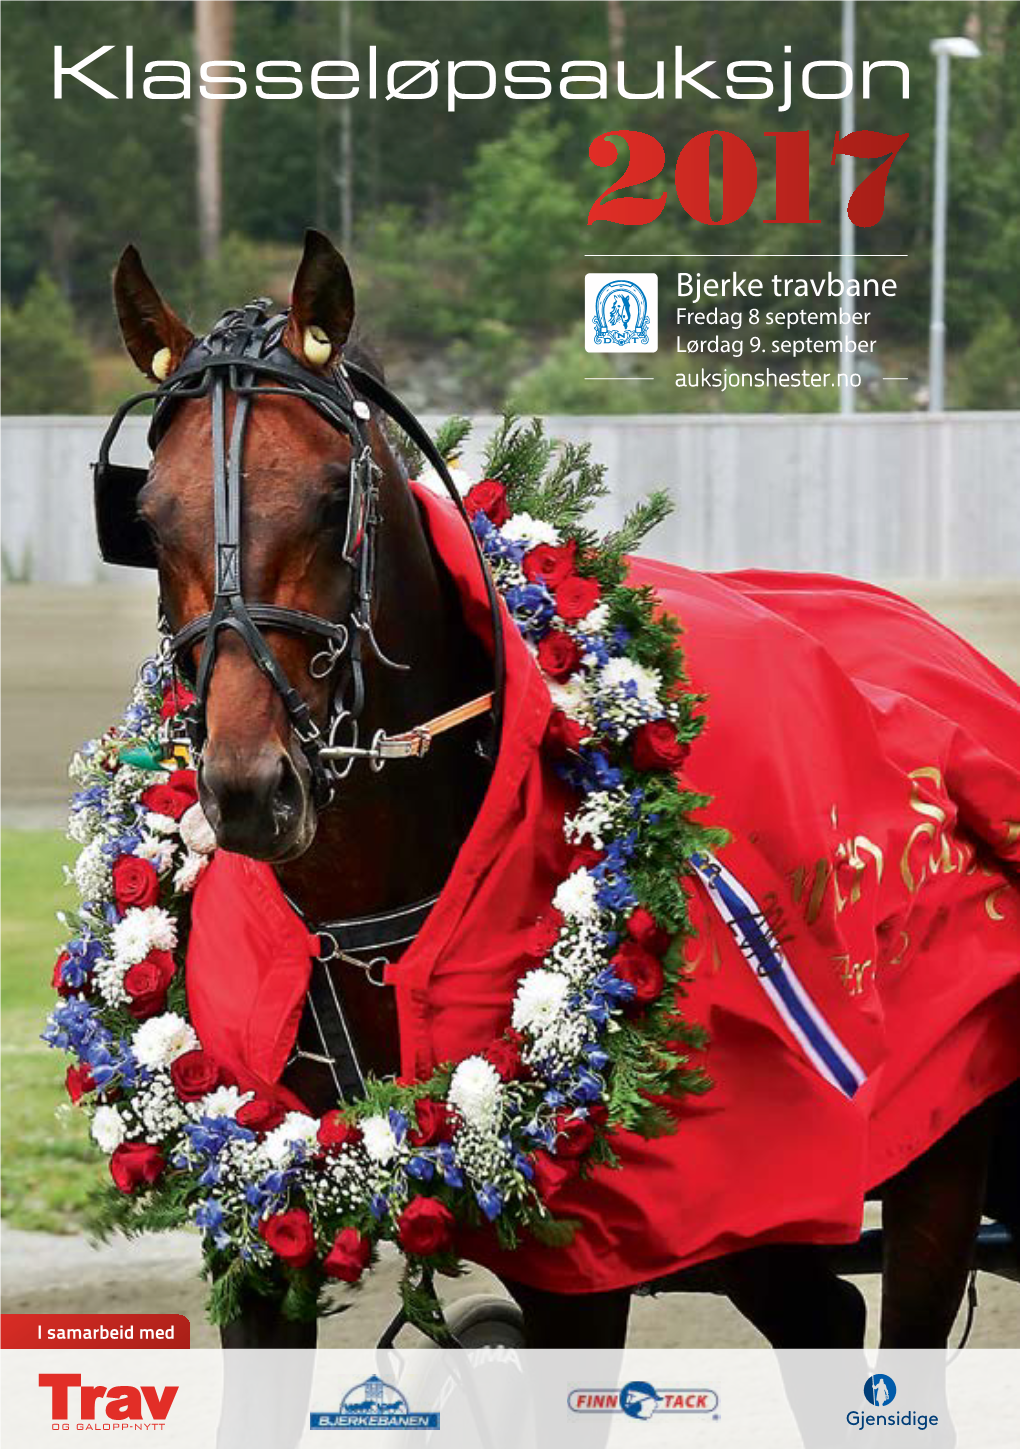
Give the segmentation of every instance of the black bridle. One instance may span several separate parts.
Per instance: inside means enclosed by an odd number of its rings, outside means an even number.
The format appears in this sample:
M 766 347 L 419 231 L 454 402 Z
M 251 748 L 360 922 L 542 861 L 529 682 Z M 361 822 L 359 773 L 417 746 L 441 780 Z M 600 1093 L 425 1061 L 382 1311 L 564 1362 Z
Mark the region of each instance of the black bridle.
M 350 362 L 340 362 L 324 374 L 310 371 L 282 343 L 289 313 L 269 314 L 270 303 L 262 299 L 224 314 L 210 333 L 193 344 L 178 368 L 156 389 L 129 397 L 113 416 L 102 441 L 94 471 L 96 523 L 101 554 L 108 563 L 155 568 L 158 560 L 153 540 L 136 504 L 149 470 L 112 464 L 108 454 L 128 412 L 146 400 L 155 401 L 147 442 L 154 451 L 182 400 L 211 398 L 214 525 L 214 591 L 210 610 L 173 632 L 160 608 L 164 648 L 176 672 L 186 674 L 193 647 L 202 644 L 194 681 L 195 701 L 179 717 L 197 759 L 205 743 L 208 693 L 220 635 L 224 629 L 235 631 L 279 696 L 308 763 L 316 806 L 323 809 L 358 757 L 379 769 L 386 759 L 422 755 L 428 747 L 428 734 L 420 730 L 391 738 L 379 732 L 368 748 L 358 745 L 358 725 L 365 703 L 363 661 L 366 644 L 387 668 L 407 668 L 386 658 L 375 636 L 372 618 L 381 470 L 373 458 L 368 428 L 371 402 L 390 416 L 431 463 L 466 522 L 483 575 L 492 620 L 494 676 L 490 757 L 494 757 L 501 729 L 504 652 L 499 598 L 471 523 L 445 462 L 417 419 L 376 377 Z M 352 594 L 347 620 L 335 621 L 294 608 L 245 599 L 241 542 L 243 455 L 247 425 L 256 399 L 281 395 L 300 398 L 351 440 L 349 499 L 340 561 L 352 571 Z M 316 722 L 306 699 L 290 682 L 262 630 L 279 630 L 310 638 L 319 646 L 308 665 L 311 677 L 322 680 L 335 672 L 324 731 Z M 228 437 L 225 409 L 228 392 L 237 399 Z M 349 729 L 350 743 L 338 743 L 339 732 Z

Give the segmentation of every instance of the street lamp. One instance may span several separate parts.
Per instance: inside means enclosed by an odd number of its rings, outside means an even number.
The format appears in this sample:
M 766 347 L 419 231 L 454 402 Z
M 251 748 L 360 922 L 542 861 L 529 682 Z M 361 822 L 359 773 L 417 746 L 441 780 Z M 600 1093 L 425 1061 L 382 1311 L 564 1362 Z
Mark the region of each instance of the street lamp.
M 932 257 L 932 281 L 929 368 L 929 412 L 942 411 L 944 406 L 944 357 L 945 335 L 944 307 L 947 199 L 948 179 L 949 91 L 951 59 L 978 59 L 981 55 L 981 49 L 967 37 L 943 37 L 930 42 L 931 53 L 936 57 L 935 167 Z

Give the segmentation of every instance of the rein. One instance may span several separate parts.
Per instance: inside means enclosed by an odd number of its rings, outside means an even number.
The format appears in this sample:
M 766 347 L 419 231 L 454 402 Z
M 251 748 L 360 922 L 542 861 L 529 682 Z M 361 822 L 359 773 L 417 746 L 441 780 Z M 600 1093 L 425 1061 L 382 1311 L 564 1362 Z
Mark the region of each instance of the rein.
M 108 563 L 157 567 L 154 543 L 137 511 L 137 500 L 149 472 L 112 463 L 108 455 L 128 412 L 145 400 L 155 404 L 147 441 L 153 451 L 169 426 L 179 401 L 211 397 L 214 525 L 214 589 L 211 610 L 173 631 L 160 605 L 163 651 L 177 673 L 187 675 L 190 650 L 202 645 L 194 679 L 195 702 L 178 717 L 197 759 L 206 738 L 206 705 L 222 630 L 235 631 L 279 696 L 309 766 L 317 809 L 332 803 L 337 786 L 360 759 L 379 771 L 388 760 L 424 758 L 435 736 L 491 711 L 493 719 L 487 758 L 494 759 L 501 735 L 504 685 L 504 639 L 499 598 L 477 536 L 445 462 L 419 421 L 383 383 L 356 365 L 341 362 L 324 375 L 306 369 L 282 343 L 289 312 L 268 315 L 269 303 L 262 299 L 224 314 L 209 334 L 195 342 L 178 368 L 157 389 L 130 397 L 112 417 L 94 465 L 96 515 L 101 554 Z M 366 424 L 372 415 L 367 399 L 396 422 L 433 466 L 467 526 L 485 584 L 492 625 L 494 690 L 422 724 L 391 736 L 380 729 L 367 747 L 359 744 L 358 727 L 365 703 L 363 660 L 366 645 L 386 668 L 407 669 L 386 657 L 375 636 L 372 618 L 381 469 L 374 459 Z M 339 560 L 353 572 L 352 603 L 346 620 L 335 621 L 302 610 L 245 599 L 241 537 L 244 440 L 252 408 L 258 398 L 282 395 L 300 398 L 350 439 L 352 449 L 347 521 Z M 309 663 L 309 676 L 320 681 L 337 672 L 322 730 L 302 693 L 291 682 L 262 631 L 280 630 L 311 638 L 320 646 Z M 238 399 L 228 437 L 226 422 L 227 393 Z

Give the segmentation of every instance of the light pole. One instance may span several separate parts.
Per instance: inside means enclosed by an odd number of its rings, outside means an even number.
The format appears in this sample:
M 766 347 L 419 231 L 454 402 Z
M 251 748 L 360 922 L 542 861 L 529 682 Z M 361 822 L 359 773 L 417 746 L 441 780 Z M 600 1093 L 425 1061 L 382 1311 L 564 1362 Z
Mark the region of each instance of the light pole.
M 855 272 L 854 251 L 855 247 L 854 230 L 848 214 L 848 207 L 854 187 L 854 157 L 844 154 L 840 161 L 841 200 L 840 231 L 841 275 L 847 293 Z M 842 19 L 842 58 L 848 69 L 847 73 L 853 77 L 855 64 L 855 23 L 854 0 L 843 0 Z M 853 85 L 851 80 L 841 105 L 841 134 L 846 137 L 855 128 Z M 853 389 L 848 387 L 840 391 L 840 412 L 845 415 L 853 414 L 856 408 Z M 844 355 L 842 362 L 846 365 L 850 346 L 855 336 L 855 328 L 852 321 L 843 327 Z M 853 316 L 848 307 L 846 315 Z
M 944 366 L 945 332 L 944 308 L 948 166 L 950 59 L 975 59 L 981 56 L 980 48 L 967 37 L 946 37 L 933 40 L 930 44 L 931 53 L 936 57 L 936 83 L 931 313 L 929 363 L 929 412 L 941 412 L 944 407 Z

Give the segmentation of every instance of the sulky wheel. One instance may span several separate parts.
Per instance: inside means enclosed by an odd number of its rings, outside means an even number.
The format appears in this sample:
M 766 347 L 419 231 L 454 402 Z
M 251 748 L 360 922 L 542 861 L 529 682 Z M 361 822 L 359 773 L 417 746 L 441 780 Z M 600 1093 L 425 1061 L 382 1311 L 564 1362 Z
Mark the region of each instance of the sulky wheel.
M 508 1298 L 492 1294 L 479 1294 L 469 1296 L 451 1304 L 445 1309 L 448 1326 L 463 1348 L 492 1347 L 525 1348 L 523 1317 L 517 1304 Z

